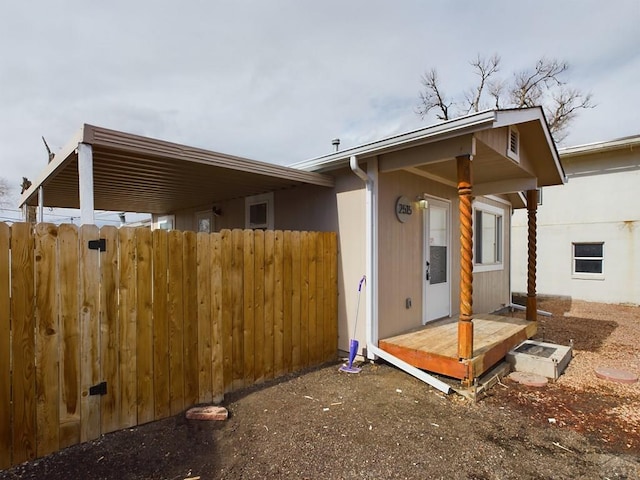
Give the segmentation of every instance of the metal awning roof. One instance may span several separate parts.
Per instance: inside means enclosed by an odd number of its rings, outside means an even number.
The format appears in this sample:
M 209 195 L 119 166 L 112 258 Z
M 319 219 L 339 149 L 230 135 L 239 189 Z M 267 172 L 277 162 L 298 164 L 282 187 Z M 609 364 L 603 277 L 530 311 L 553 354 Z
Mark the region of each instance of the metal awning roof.
M 78 143 L 92 145 L 94 204 L 96 210 L 124 211 L 162 214 L 236 198 L 254 195 L 304 184 L 332 187 L 335 181 L 332 176 L 247 159 L 85 124 L 67 146 L 57 153 L 42 174 L 21 197 L 20 205 L 38 205 L 38 188 L 43 186 L 43 206 L 52 207 L 79 208 Z

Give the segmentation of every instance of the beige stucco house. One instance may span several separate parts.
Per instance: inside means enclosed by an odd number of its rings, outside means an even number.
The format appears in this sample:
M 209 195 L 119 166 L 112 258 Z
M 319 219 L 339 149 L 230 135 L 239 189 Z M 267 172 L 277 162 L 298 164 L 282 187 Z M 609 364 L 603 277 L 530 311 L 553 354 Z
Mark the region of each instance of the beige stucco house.
M 640 183 L 640 135 L 566 148 L 558 150 L 568 179 L 566 186 L 543 188 L 540 200 L 537 225 L 539 234 L 538 290 L 539 294 L 567 296 L 576 299 L 610 303 L 625 303 L 640 304 L 640 262 L 637 249 L 640 244 L 640 207 L 637 200 L 637 187 Z M 526 248 L 527 222 L 523 212 L 516 212 L 513 217 L 513 252 L 512 285 L 514 292 L 526 292 L 526 282 L 522 275 L 526 272 L 527 259 L 522 249 Z

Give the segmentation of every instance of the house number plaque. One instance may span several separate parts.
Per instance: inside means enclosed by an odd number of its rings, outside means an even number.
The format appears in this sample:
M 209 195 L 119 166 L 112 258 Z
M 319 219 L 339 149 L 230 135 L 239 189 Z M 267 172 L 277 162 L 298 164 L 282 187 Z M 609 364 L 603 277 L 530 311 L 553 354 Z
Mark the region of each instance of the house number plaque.
M 397 219 L 402 223 L 408 221 L 412 214 L 413 209 L 412 202 L 408 198 L 404 196 L 400 196 L 396 202 L 396 211 L 395 209 Z

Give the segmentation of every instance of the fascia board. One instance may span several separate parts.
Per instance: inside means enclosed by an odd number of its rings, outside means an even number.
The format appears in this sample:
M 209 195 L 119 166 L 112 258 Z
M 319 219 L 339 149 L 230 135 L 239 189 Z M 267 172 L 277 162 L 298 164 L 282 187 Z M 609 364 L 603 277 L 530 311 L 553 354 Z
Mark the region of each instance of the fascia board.
M 348 162 L 351 156 L 362 158 L 381 154 L 390 151 L 431 142 L 475 131 L 492 125 L 496 119 L 496 111 L 491 110 L 456 119 L 446 122 L 391 137 L 306 161 L 292 164 L 289 167 L 305 170 L 329 170 L 342 166 Z
M 36 181 L 32 183 L 31 187 L 22 194 L 19 201 L 19 208 L 26 204 L 33 196 L 37 196 L 38 189 L 45 184 L 47 180 L 56 172 L 64 168 L 70 161 L 77 148 L 79 143 L 83 143 L 85 139 L 85 132 L 87 125 L 83 125 L 72 138 L 58 153 L 54 154 L 53 158 L 39 176 Z
M 606 151 L 629 149 L 640 146 L 640 135 L 638 136 L 627 137 L 610 141 L 598 142 L 568 147 L 559 149 L 559 154 L 561 158 L 589 154 L 594 154 Z

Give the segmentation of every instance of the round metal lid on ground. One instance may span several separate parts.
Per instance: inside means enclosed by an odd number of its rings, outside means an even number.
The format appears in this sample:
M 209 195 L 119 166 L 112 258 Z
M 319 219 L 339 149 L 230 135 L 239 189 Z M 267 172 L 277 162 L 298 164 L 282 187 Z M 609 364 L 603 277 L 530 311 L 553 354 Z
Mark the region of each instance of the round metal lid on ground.
M 634 383 L 638 381 L 638 375 L 628 371 L 614 368 L 606 367 L 598 367 L 594 370 L 597 377 L 602 379 L 620 383 L 624 383 L 629 384 Z
M 548 383 L 548 379 L 543 376 L 527 372 L 512 372 L 509 376 L 509 378 L 525 386 L 540 387 L 546 386 Z

